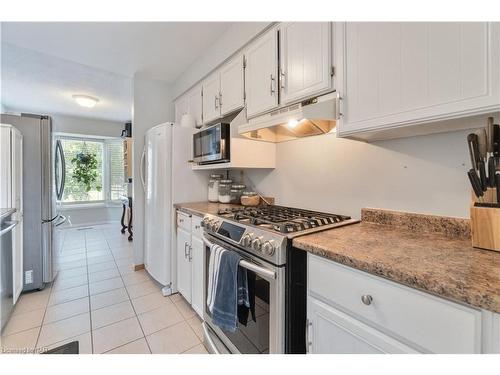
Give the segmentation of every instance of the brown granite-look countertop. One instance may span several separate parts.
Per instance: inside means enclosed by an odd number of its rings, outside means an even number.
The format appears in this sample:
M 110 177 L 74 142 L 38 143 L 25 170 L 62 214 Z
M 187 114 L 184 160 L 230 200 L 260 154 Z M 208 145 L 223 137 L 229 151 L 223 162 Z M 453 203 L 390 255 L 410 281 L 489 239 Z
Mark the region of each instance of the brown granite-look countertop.
M 199 215 L 202 216 L 206 214 L 211 214 L 216 215 L 220 209 L 228 208 L 241 207 L 240 205 L 230 204 L 214 203 L 206 201 L 207 202 L 202 202 L 180 203 L 174 204 L 175 208 L 180 210 L 189 214 Z
M 500 313 L 500 252 L 476 249 L 471 246 L 469 220 L 371 209 L 363 209 L 361 223 L 346 226 L 295 238 L 292 243 L 296 247 L 345 265 L 415 288 L 443 297 L 480 308 Z

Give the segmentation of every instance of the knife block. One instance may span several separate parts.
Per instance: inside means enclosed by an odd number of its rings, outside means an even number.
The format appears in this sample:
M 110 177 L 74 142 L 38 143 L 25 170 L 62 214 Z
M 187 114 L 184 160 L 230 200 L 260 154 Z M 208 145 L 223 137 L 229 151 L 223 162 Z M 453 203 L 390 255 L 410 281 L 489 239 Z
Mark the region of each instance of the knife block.
M 496 251 L 500 251 L 500 208 L 488 207 L 478 207 L 474 205 L 477 201 L 474 193 L 470 210 L 472 241 L 472 246 L 478 248 Z M 496 202 L 496 189 L 490 187 L 485 193 L 484 198 L 484 202 Z

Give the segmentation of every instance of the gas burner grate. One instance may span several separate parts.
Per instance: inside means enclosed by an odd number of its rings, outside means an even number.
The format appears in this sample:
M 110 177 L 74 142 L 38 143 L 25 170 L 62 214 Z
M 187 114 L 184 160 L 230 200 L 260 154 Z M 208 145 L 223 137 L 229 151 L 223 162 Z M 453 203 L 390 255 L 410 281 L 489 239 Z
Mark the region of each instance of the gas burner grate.
M 331 224 L 339 223 L 351 219 L 348 216 L 324 213 L 313 211 L 287 207 L 281 206 L 256 206 L 258 207 L 232 208 L 219 210 L 218 215 L 239 222 L 261 227 L 285 234 L 298 232 Z

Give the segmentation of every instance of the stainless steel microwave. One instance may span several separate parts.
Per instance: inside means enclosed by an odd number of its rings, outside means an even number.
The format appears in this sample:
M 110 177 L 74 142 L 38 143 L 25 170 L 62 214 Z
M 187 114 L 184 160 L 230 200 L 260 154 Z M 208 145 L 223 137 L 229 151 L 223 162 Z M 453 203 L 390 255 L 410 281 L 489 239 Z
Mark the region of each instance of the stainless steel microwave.
M 193 136 L 193 161 L 200 164 L 230 162 L 230 127 L 229 123 L 217 123 L 217 124 L 204 128 L 197 132 Z

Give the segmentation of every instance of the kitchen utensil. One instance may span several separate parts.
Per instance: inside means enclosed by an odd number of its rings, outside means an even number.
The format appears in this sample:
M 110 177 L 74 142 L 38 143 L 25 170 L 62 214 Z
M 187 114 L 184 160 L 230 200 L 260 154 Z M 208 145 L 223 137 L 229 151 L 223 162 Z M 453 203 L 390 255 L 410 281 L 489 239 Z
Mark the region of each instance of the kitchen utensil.
M 487 134 L 485 129 L 479 129 L 475 131 L 476 136 L 477 134 L 478 146 L 478 151 L 482 161 L 486 162 L 487 158 L 488 146 L 488 141 Z
M 483 196 L 483 192 L 482 188 L 481 183 L 474 168 L 471 168 L 467 173 L 472 187 L 477 198 L 481 201 L 481 197 Z
M 493 126 L 493 137 L 492 135 L 493 141 L 493 155 L 495 156 L 497 165 L 500 164 L 499 160 L 500 158 L 500 125 L 496 124 L 494 125 Z
M 494 118 L 492 117 L 488 117 L 487 124 L 487 129 L 486 127 L 487 135 L 487 151 L 491 153 L 493 152 L 493 130 Z
M 492 188 L 496 186 L 496 176 L 495 178 L 496 171 L 495 160 L 493 156 L 490 156 L 488 160 L 488 186 Z
M 486 170 L 484 161 L 480 160 L 478 163 L 478 168 L 481 185 L 482 191 L 486 191 L 488 187 L 488 180 L 486 174 Z
M 500 173 L 496 173 L 495 177 L 496 181 L 496 188 L 497 200 L 497 204 L 499 204 L 500 206 Z
M 472 167 L 475 171 L 478 167 L 478 163 L 480 158 L 478 148 L 478 136 L 474 133 L 472 133 L 468 135 L 467 139 Z

